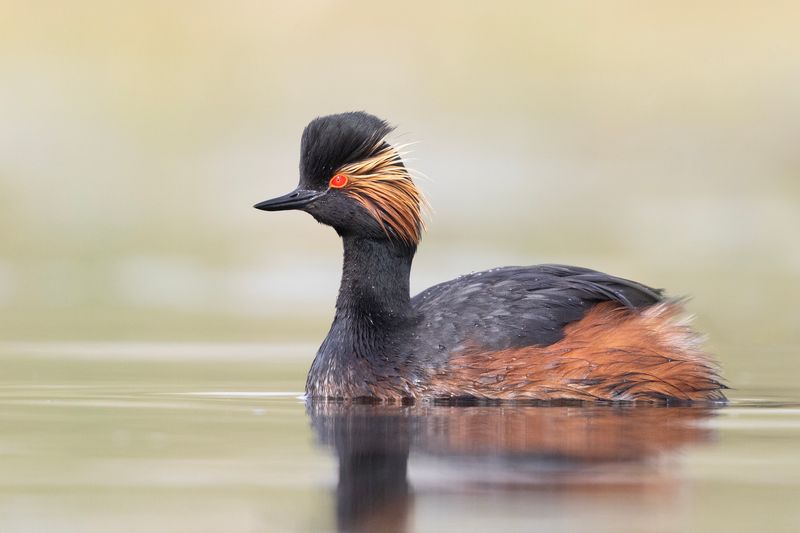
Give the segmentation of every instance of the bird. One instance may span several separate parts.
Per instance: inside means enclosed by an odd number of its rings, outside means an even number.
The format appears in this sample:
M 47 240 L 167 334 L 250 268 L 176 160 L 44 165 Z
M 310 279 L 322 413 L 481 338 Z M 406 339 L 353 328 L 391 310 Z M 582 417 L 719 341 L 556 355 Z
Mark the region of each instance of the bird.
M 638 402 L 661 403 L 726 401 L 719 364 L 703 349 L 703 337 L 691 327 L 683 309 L 683 299 L 667 297 L 661 289 L 586 268 L 554 264 L 503 267 L 470 273 L 431 287 L 412 297 L 408 288 L 412 263 L 425 227 L 426 201 L 403 160 L 400 148 L 386 139 L 395 128 L 382 119 L 360 110 L 317 117 L 306 126 L 301 137 L 298 187 L 288 194 L 258 203 L 253 207 L 265 211 L 301 210 L 336 231 L 343 244 L 343 266 L 333 322 L 313 361 L 306 380 L 306 398 L 369 403 Z

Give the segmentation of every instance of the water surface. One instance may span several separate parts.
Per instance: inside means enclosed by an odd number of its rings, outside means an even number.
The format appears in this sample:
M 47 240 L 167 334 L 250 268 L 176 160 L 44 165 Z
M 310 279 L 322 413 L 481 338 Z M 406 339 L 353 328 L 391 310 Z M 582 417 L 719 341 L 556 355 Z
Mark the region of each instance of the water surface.
M 143 344 L 15 344 L 0 346 L 3 370 L 0 382 L 0 531 L 445 531 L 573 531 L 584 528 L 596 531 L 800 531 L 800 403 L 795 390 L 733 390 L 731 403 L 723 407 L 539 406 L 465 407 L 308 404 L 300 397 L 310 346 Z

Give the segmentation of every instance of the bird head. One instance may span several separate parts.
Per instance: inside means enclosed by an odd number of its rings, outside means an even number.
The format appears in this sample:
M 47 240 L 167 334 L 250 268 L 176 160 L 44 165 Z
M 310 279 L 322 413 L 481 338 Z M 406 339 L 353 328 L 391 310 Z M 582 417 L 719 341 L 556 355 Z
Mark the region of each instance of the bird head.
M 386 136 L 394 129 L 384 121 L 365 112 L 349 112 L 316 118 L 307 125 L 301 139 L 300 177 L 298 187 L 288 194 L 258 203 L 254 207 L 265 211 L 300 210 L 310 213 L 318 222 L 332 226 L 342 236 L 348 235 L 390 240 L 414 247 L 420 240 L 423 227 L 422 210 L 425 200 L 415 185 L 397 149 L 386 141 Z

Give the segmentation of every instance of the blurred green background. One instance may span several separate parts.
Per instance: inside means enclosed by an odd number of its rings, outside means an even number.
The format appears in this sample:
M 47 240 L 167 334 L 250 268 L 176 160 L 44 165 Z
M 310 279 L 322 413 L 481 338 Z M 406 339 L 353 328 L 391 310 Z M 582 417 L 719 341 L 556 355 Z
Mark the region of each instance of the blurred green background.
M 414 291 L 465 272 L 506 264 L 574 263 L 632 278 L 693 298 L 689 306 L 734 380 L 746 383 L 749 369 L 783 368 L 799 344 L 800 204 L 800 5 L 793 2 L 441 2 L 213 2 L 99 1 L 37 2 L 5 0 L 0 4 L 0 341 L 320 341 L 331 321 L 340 268 L 340 245 L 334 233 L 302 213 L 266 214 L 250 208 L 254 202 L 289 191 L 296 184 L 300 133 L 315 115 L 365 109 L 398 125 L 398 141 L 415 141 L 410 166 L 429 177 L 420 182 L 434 209 L 411 279 Z

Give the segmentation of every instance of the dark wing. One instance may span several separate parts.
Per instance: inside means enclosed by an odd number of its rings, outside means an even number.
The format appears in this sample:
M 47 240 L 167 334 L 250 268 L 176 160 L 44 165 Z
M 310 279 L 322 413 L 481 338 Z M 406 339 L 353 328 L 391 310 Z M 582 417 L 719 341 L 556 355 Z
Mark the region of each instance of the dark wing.
M 588 309 L 600 302 L 611 301 L 632 309 L 654 304 L 663 299 L 661 291 L 641 284 L 588 269 L 561 265 L 539 265 L 527 267 L 507 267 L 469 274 L 432 287 L 414 297 L 411 302 L 420 316 L 419 336 L 415 339 L 421 350 L 452 350 L 471 342 L 479 342 L 483 348 L 498 350 L 511 347 L 531 345 L 549 345 L 561 339 L 566 325 L 582 318 Z

